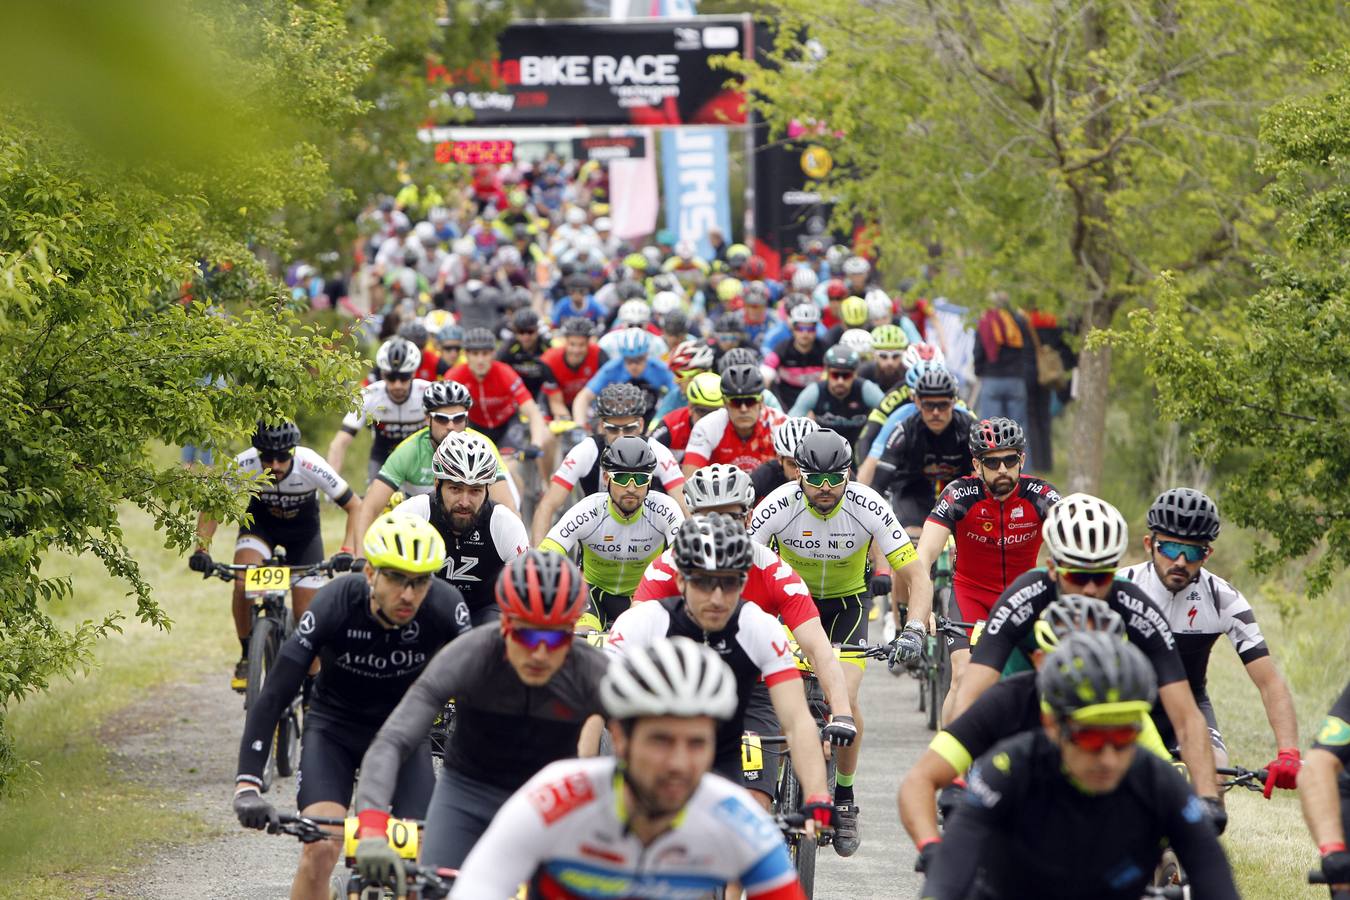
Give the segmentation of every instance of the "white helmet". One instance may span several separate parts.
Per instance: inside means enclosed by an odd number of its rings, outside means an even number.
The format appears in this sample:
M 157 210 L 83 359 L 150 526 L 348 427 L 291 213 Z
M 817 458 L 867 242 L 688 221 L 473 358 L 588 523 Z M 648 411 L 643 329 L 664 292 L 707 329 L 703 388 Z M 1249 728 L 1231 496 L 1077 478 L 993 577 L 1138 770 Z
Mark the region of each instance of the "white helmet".
M 694 241 L 687 239 L 680 239 L 673 248 L 675 256 L 686 260 L 694 258 L 697 251 Z
M 902 363 L 906 369 L 912 368 L 921 362 L 926 361 L 945 367 L 945 355 L 938 345 L 925 343 L 919 343 L 909 345 L 902 357 Z
M 815 271 L 806 266 L 800 266 L 794 271 L 791 282 L 792 291 L 810 294 L 815 289 L 819 281 Z
M 610 217 L 601 216 L 594 221 L 593 226 L 598 232 L 603 232 L 612 230 L 612 223 Z
M 656 315 L 663 316 L 682 307 L 682 301 L 679 295 L 671 291 L 659 291 L 652 299 L 652 310 Z M 619 314 L 622 316 L 622 307 Z
M 433 245 L 438 243 L 435 227 L 428 221 L 420 221 L 414 227 L 414 234 L 417 240 L 426 245 Z
M 869 320 L 875 320 L 884 319 L 889 322 L 894 315 L 894 306 L 890 297 L 882 289 L 874 289 L 867 291 L 865 299 L 867 306 Z
M 472 237 L 462 237 L 453 241 L 452 250 L 454 254 L 465 257 L 470 257 L 476 254 L 476 243 Z
M 805 302 L 792 307 L 789 313 L 789 321 L 793 324 L 819 324 L 821 320 L 821 311 L 813 302 Z
M 775 454 L 781 457 L 794 457 L 798 445 L 803 438 L 819 430 L 820 426 L 815 420 L 802 416 L 788 418 L 775 428 L 772 435 Z
M 846 259 L 843 264 L 842 269 L 845 275 L 866 275 L 870 270 L 870 264 L 866 259 L 860 256 L 854 255 Z
M 565 214 L 565 220 L 567 224 L 574 227 L 583 225 L 586 221 L 586 211 L 578 207 L 570 207 Z
M 861 357 L 865 359 L 871 357 L 873 350 L 872 338 L 870 332 L 860 328 L 846 329 L 841 335 L 838 343 L 853 350 Z
M 735 676 L 730 668 L 711 648 L 682 636 L 658 640 L 647 646 L 631 651 L 610 665 L 600 684 L 600 696 L 606 712 L 612 718 L 621 720 L 647 716 L 711 717 L 725 721 L 732 717 L 738 705 L 738 694 Z
M 659 270 L 664 260 L 663 254 L 659 248 L 653 245 L 647 245 L 642 248 L 641 253 L 647 260 L 650 268 L 654 270 Z
M 497 480 L 498 464 L 494 453 L 482 436 L 471 432 L 451 432 L 442 440 L 433 457 L 432 464 L 433 475 L 436 480 L 450 480 L 474 486 L 485 486 L 493 484 Z
M 685 499 L 691 513 L 709 507 L 731 504 L 739 504 L 748 510 L 753 506 L 755 499 L 755 490 L 748 473 L 737 466 L 721 463 L 704 466 L 694 471 L 684 485 Z
M 651 318 L 652 309 L 645 300 L 633 299 L 623 302 L 618 308 L 618 321 L 623 324 L 631 326 L 639 326 L 647 324 Z
M 1124 518 L 1114 506 L 1096 497 L 1083 493 L 1073 493 L 1063 498 L 1051 508 L 1045 519 L 1042 531 L 1047 553 L 1058 565 L 1086 569 L 1105 569 L 1117 566 L 1127 547 L 1128 529 Z
M 377 352 L 376 367 L 382 374 L 386 372 L 404 374 L 415 372 L 419 368 L 421 361 L 421 351 L 413 342 L 401 337 L 392 337 L 383 343 Z

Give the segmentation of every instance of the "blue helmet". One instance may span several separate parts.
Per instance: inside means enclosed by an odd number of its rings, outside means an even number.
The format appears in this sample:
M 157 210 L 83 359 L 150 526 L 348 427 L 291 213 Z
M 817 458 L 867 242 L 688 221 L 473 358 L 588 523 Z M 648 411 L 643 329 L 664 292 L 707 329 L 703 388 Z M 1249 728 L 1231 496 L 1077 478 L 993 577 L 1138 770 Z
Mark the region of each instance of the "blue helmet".
M 628 328 L 621 333 L 618 342 L 618 351 L 620 356 L 625 359 L 640 357 L 648 355 L 650 344 L 650 335 L 642 328 Z

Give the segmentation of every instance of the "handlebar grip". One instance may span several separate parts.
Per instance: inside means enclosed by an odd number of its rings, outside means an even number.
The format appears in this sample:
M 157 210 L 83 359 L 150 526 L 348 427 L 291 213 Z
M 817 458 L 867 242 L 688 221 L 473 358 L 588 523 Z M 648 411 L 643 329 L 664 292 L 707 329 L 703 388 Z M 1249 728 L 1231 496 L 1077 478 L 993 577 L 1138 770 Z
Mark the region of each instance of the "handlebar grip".
M 1308 871 L 1307 880 L 1309 884 L 1327 884 L 1329 883 L 1324 873 L 1320 869 Z

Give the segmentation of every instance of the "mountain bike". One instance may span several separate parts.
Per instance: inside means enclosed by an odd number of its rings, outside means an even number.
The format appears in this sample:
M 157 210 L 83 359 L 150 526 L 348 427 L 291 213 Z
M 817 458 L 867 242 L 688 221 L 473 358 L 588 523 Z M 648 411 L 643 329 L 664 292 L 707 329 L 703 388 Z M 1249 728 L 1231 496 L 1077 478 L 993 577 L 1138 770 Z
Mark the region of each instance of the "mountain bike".
M 203 575 L 227 581 L 243 580 L 245 596 L 253 600 L 252 621 L 249 640 L 247 680 L 243 689 L 245 711 L 251 709 L 261 692 L 267 676 L 274 666 L 282 644 L 294 632 L 295 622 L 286 603 L 293 581 L 311 576 L 333 574 L 331 563 L 323 562 L 301 566 L 287 566 L 285 547 L 277 545 L 271 558 L 260 563 L 238 564 L 216 563 Z M 302 699 L 298 696 L 291 700 L 278 723 L 271 751 L 263 773 L 263 792 L 268 791 L 276 775 L 292 776 L 299 762 L 299 744 L 301 731 Z
M 420 833 L 424 823 L 408 819 L 390 819 L 387 834 L 391 846 L 396 850 L 402 862 L 404 876 L 401 884 L 373 884 L 352 870 L 346 879 L 335 873 L 330 881 L 330 900 L 382 900 L 395 897 L 410 900 L 438 900 L 448 895 L 457 874 L 454 870 L 419 866 L 416 861 L 420 846 Z M 359 825 L 355 817 L 343 818 L 307 817 L 296 814 L 282 814 L 267 829 L 267 833 L 292 835 L 305 844 L 328 840 L 343 840 L 343 855 L 349 870 L 354 866 Z M 324 826 L 342 827 L 342 834 L 327 830 Z
M 1268 773 L 1266 769 L 1252 770 L 1240 766 L 1216 768 L 1216 773 L 1219 777 L 1218 788 L 1221 796 L 1236 787 L 1262 793 Z M 1169 846 L 1163 850 L 1162 857 L 1153 875 L 1152 885 L 1159 888 L 1174 887 L 1183 888 L 1187 886 L 1188 879 L 1173 850 Z M 1184 763 L 1176 759 L 1173 764 L 1189 782 L 1189 772 Z

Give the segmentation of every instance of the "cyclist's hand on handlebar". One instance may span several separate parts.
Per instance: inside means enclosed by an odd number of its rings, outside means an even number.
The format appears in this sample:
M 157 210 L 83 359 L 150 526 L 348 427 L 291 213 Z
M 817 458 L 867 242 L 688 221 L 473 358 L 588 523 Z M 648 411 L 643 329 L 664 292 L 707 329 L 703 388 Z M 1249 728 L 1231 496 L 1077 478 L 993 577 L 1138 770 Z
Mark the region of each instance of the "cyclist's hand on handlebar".
M 941 846 L 941 839 L 930 839 L 919 848 L 919 852 L 914 865 L 914 872 L 925 873 L 930 870 Z
M 872 596 L 886 596 L 890 594 L 893 588 L 891 575 L 886 574 L 881 575 L 873 575 L 869 580 L 869 591 Z
M 1335 885 L 1350 883 L 1350 851 L 1344 850 L 1336 850 L 1322 856 L 1321 861 L 1322 872 L 1328 884 Z
M 357 846 L 354 864 L 354 870 L 362 879 L 371 884 L 398 886 L 402 884 L 404 876 L 404 868 L 398 854 L 389 844 L 386 837 L 368 837 L 360 840 Z
M 857 734 L 857 729 L 854 719 L 850 716 L 840 715 L 831 717 L 829 724 L 822 730 L 822 737 L 831 744 L 837 746 L 851 746 L 855 741 Z
M 834 813 L 833 799 L 827 794 L 813 794 L 806 797 L 806 801 L 800 811 L 810 817 L 809 821 L 814 823 L 817 832 L 833 827 Z
M 1228 821 L 1228 816 L 1220 798 L 1204 796 L 1199 798 L 1204 805 L 1217 834 L 1222 835 L 1226 829 Z
M 349 571 L 353 568 L 354 560 L 353 553 L 345 548 L 340 551 L 331 557 L 329 564 L 334 572 L 345 572 Z
M 189 557 L 188 566 L 191 571 L 199 572 L 205 574 L 210 572 L 213 566 L 213 561 L 211 556 L 206 550 L 198 549 Z
M 243 827 L 261 830 L 279 824 L 278 816 L 273 806 L 261 797 L 256 788 L 249 787 L 238 790 L 233 801 L 233 809 Z
M 891 646 L 891 654 L 888 662 L 890 666 L 915 662 L 921 657 L 924 646 L 925 633 L 922 625 L 912 622 L 907 624 L 902 632 L 897 635 Z
M 1263 795 L 1269 800 L 1275 788 L 1294 790 L 1297 786 L 1297 778 L 1301 765 L 1300 754 L 1298 748 L 1283 748 L 1278 751 L 1277 759 L 1267 765 L 1268 772 L 1264 785 Z

